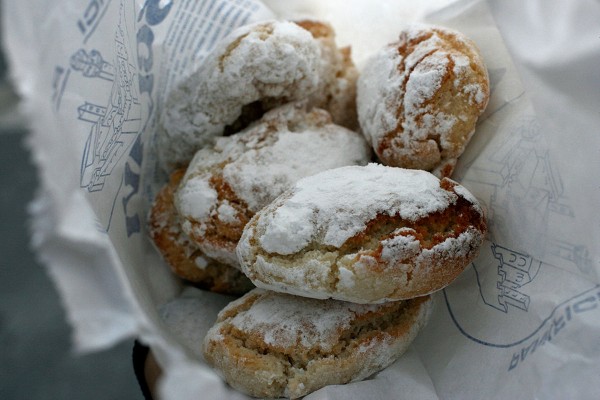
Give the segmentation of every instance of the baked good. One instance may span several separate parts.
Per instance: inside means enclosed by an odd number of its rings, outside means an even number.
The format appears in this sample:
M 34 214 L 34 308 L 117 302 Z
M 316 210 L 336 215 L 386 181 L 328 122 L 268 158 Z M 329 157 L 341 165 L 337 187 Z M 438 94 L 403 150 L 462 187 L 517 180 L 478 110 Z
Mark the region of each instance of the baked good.
M 458 158 L 473 135 L 477 120 L 487 105 L 490 92 L 488 75 L 482 58 L 475 44 L 462 33 L 447 28 L 428 26 L 420 26 L 403 31 L 398 42 L 390 44 L 373 56 L 364 67 L 357 85 L 357 104 L 360 126 L 383 164 L 393 166 L 431 171 L 439 177 L 450 176 Z
M 335 47 L 332 30 L 325 24 L 314 25 L 311 33 L 294 22 L 280 21 L 268 21 L 240 27 L 227 36 L 207 57 L 195 72 L 185 79 L 169 94 L 160 121 L 161 128 L 158 132 L 157 147 L 160 162 L 167 170 L 187 163 L 196 151 L 218 136 L 235 133 L 259 118 L 265 111 L 292 101 L 310 99 L 314 105 L 329 106 L 335 111 L 336 120 L 345 118 L 345 107 L 349 103 L 341 98 L 353 98 L 356 74 L 347 51 L 343 52 Z
M 209 142 L 212 138 L 223 134 L 227 127 L 242 123 L 241 118 L 256 119 L 250 114 L 261 114 L 261 100 L 276 103 L 306 98 L 317 89 L 319 78 L 320 48 L 311 34 L 294 23 L 268 21 L 240 27 L 227 36 L 204 61 L 198 70 L 185 79 L 170 94 L 161 117 L 161 124 L 164 130 L 159 133 L 159 155 L 165 163 L 181 163 L 189 160 L 198 149 Z
M 155 246 L 165 261 L 176 275 L 204 289 L 218 293 L 231 294 L 243 294 L 255 286 L 237 269 L 218 262 L 205 256 L 181 229 L 179 217 L 173 201 L 175 191 L 185 172 L 185 168 L 173 172 L 168 183 L 161 188 L 156 197 L 149 214 L 148 221 L 149 234 Z
M 228 305 L 220 312 L 216 324 L 209 331 L 204 341 L 203 350 L 205 359 L 233 388 L 255 397 L 279 397 L 298 398 L 327 385 L 347 383 L 364 379 L 388 366 L 402 355 L 429 317 L 432 303 L 429 296 L 409 300 L 376 305 L 363 305 L 331 300 L 317 300 L 256 289 Z
M 265 114 L 261 120 L 239 133 L 231 136 L 218 138 L 214 144 L 198 151 L 191 162 L 176 194 L 176 206 L 182 218 L 182 228 L 206 255 L 229 265 L 239 266 L 235 250 L 244 227 L 251 217 L 299 179 L 327 169 L 348 165 L 365 165 L 371 157 L 371 150 L 362 135 L 332 123 L 330 115 L 323 110 L 307 107 L 305 103 L 292 103 L 272 110 Z
M 476 257 L 486 231 L 486 224 L 482 209 L 476 199 L 463 187 L 448 178 L 440 180 L 429 172 L 370 164 L 366 166 L 349 166 L 330 170 L 302 179 L 254 216 L 246 226 L 236 250 L 243 272 L 259 287 L 314 298 L 332 298 L 359 303 L 379 303 L 392 300 L 406 299 L 431 293 L 449 284 Z

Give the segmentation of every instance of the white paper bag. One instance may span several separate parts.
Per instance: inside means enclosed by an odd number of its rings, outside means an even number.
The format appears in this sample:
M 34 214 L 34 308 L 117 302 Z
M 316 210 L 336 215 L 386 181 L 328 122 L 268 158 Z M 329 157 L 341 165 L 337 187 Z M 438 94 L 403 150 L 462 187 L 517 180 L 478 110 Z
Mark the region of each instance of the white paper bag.
M 306 399 L 389 398 L 425 399 L 536 398 L 594 398 L 600 395 L 599 369 L 600 353 L 599 217 L 595 209 L 600 202 L 600 191 L 594 175 L 600 165 L 598 126 L 600 43 L 597 26 L 600 6 L 591 0 L 574 3 L 511 0 L 503 2 L 432 0 L 416 5 L 408 1 L 306 1 L 210 0 L 200 1 L 118 0 L 6 1 L 3 6 L 4 34 L 12 74 L 31 127 L 29 141 L 42 183 L 32 210 L 33 242 L 58 286 L 73 330 L 74 346 L 82 352 L 105 348 L 124 338 L 137 336 L 152 347 L 165 373 L 160 385 L 163 398 L 246 398 L 226 386 L 202 360 L 193 343 L 199 340 L 227 299 L 210 293 L 186 290 L 161 261 L 145 235 L 146 212 L 156 190 L 166 177 L 156 166 L 154 142 L 158 113 L 170 88 L 194 69 L 216 42 L 235 27 L 257 20 L 313 16 L 333 23 L 340 45 L 352 45 L 358 67 L 378 48 L 395 39 L 400 29 L 412 22 L 437 23 L 463 31 L 478 44 L 489 68 L 492 93 L 490 103 L 465 154 L 460 159 L 454 177 L 481 199 L 488 213 L 490 233 L 478 259 L 450 286 L 435 295 L 436 307 L 432 320 L 406 355 L 393 365 L 365 382 L 323 388 Z M 200 303 L 205 318 L 190 317 L 190 304 Z

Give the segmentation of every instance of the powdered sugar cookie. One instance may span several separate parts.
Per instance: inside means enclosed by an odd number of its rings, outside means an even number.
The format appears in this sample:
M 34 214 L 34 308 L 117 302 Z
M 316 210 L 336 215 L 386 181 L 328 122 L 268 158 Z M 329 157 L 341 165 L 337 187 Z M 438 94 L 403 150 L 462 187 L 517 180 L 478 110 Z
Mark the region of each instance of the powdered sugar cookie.
M 417 27 L 402 32 L 398 42 L 390 44 L 368 61 L 359 79 L 357 104 L 360 126 L 382 162 L 387 165 L 431 171 L 439 177 L 450 176 L 458 158 L 473 135 L 478 117 L 484 110 L 489 100 L 489 82 L 486 68 L 475 44 L 464 35 L 456 31 L 439 27 Z
M 431 293 L 446 286 L 474 259 L 483 240 L 486 228 L 483 212 L 476 199 L 463 187 L 447 178 L 440 180 L 426 171 L 404 169 L 371 164 L 364 167 L 344 167 L 323 172 L 301 180 L 253 217 L 246 227 L 237 248 L 238 257 L 245 274 L 259 287 L 315 298 L 332 298 L 360 303 L 378 303 L 391 300 L 406 299 Z
M 307 110 L 303 103 L 293 103 L 270 111 L 256 124 L 233 136 L 218 138 L 213 146 L 205 147 L 196 153 L 176 194 L 176 206 L 182 218 L 182 228 L 208 256 L 233 266 L 238 265 L 235 249 L 244 227 L 251 217 L 299 179 L 327 169 L 348 165 L 364 165 L 370 160 L 371 150 L 361 135 L 332 123 L 328 113 L 319 109 Z
M 259 118 L 265 111 L 291 101 L 309 99 L 316 105 L 333 108 L 336 121 L 347 118 L 345 107 L 352 101 L 355 73 L 351 60 L 335 47 L 332 30 L 325 25 L 319 30 L 315 28 L 310 32 L 293 22 L 268 21 L 239 28 L 226 37 L 192 75 L 185 79 L 170 93 L 161 116 L 161 128 L 158 133 L 158 149 L 160 162 L 168 169 L 188 162 L 196 151 L 211 141 L 214 137 L 237 132 Z
M 165 261 L 176 275 L 188 281 L 192 282 L 197 286 L 217 293 L 236 294 L 242 294 L 254 287 L 248 279 L 239 270 L 206 257 L 181 229 L 180 224 L 180 219 L 173 202 L 174 193 L 186 170 L 181 169 L 172 173 L 169 182 L 158 193 L 149 214 L 148 228 L 150 237 Z
M 403 354 L 430 316 L 431 298 L 426 297 L 377 305 L 363 305 L 331 300 L 316 300 L 256 289 L 222 309 L 215 325 L 208 333 L 204 341 L 203 351 L 206 361 L 216 369 L 232 387 L 252 396 L 263 398 L 285 397 L 298 398 L 327 385 L 347 383 L 364 379 L 388 366 Z

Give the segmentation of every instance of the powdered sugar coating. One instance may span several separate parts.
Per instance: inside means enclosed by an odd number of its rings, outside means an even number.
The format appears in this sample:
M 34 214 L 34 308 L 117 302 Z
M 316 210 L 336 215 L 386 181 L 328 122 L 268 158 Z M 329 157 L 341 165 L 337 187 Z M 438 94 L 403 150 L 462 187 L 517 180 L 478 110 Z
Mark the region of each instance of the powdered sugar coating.
M 389 261 L 400 259 L 404 259 L 417 256 L 421 250 L 420 242 L 411 234 L 412 230 L 404 228 L 400 228 L 396 233 L 396 235 L 382 241 L 382 249 L 381 256 L 382 260 Z
M 293 103 L 270 111 L 256 124 L 233 136 L 218 138 L 213 146 L 205 147 L 195 155 L 176 195 L 176 205 L 184 221 L 182 225 L 185 232 L 197 241 L 201 249 L 209 255 L 229 264 L 236 264 L 235 247 L 237 243 L 230 236 L 224 249 L 221 239 L 218 246 L 210 245 L 203 237 L 216 218 L 223 225 L 233 226 L 243 224 L 247 214 L 253 214 L 265 206 L 299 179 L 321 171 L 347 165 L 364 165 L 368 162 L 371 152 L 363 137 L 359 134 L 333 124 L 328 113 L 317 109 L 307 110 L 303 103 Z M 223 198 L 225 190 L 229 194 L 230 200 Z M 223 251 L 232 253 L 226 259 Z
M 266 205 L 300 178 L 328 169 L 346 165 L 364 165 L 370 159 L 370 151 L 361 136 L 339 126 L 328 123 L 321 126 L 306 126 L 305 130 L 298 132 L 291 131 L 282 126 L 277 135 L 276 141 L 270 146 L 251 148 L 247 147 L 245 152 L 238 157 L 230 155 L 232 162 L 223 167 L 223 177 L 246 204 L 251 211 L 256 212 Z
M 184 232 L 181 226 L 181 218 L 174 205 L 174 194 L 185 172 L 184 168 L 173 172 L 170 177 L 169 182 L 162 187 L 157 194 L 148 215 L 148 235 L 166 263 L 176 275 L 186 280 L 193 282 L 198 286 L 216 292 L 238 294 L 245 293 L 254 285 L 238 270 L 206 257 L 197 246 Z
M 403 58 L 397 56 L 397 51 L 395 47 L 389 46 L 383 49 L 366 64 L 359 78 L 358 85 L 357 106 L 359 113 L 359 121 L 366 138 L 371 144 L 377 143 L 384 133 L 396 130 L 399 122 L 394 105 L 398 97 L 398 93 L 402 93 L 403 76 L 397 73 Z
M 296 295 L 321 299 L 331 298 L 358 303 L 378 303 L 429 294 L 446 286 L 475 258 L 482 243 L 487 228 L 481 208 L 473 197 L 464 188 L 447 178 L 440 180 L 428 172 L 370 164 L 364 167 L 344 167 L 323 172 L 303 179 L 254 216 L 246 226 L 237 247 L 237 254 L 243 271 L 257 287 Z
M 218 196 L 216 191 L 212 188 L 207 180 L 198 179 L 188 180 L 184 179 L 186 184 L 181 186 L 177 193 L 176 201 L 178 212 L 182 215 L 195 220 L 201 220 L 207 218 L 210 214 L 212 210 L 210 204 L 216 202 Z
M 425 171 L 397 169 L 370 163 L 367 167 L 345 167 L 327 171 L 299 181 L 295 186 L 292 195 L 280 203 L 272 214 L 266 214 L 259 224 L 259 229 L 265 228 L 259 243 L 265 251 L 284 255 L 298 252 L 316 238 L 317 234 L 322 235 L 322 243 L 327 246 L 340 247 L 349 239 L 365 229 L 367 223 L 380 214 L 389 215 L 398 215 L 404 219 L 412 221 L 448 207 L 457 197 L 440 188 L 438 179 Z
M 203 347 L 205 358 L 225 379 L 233 387 L 252 396 L 262 398 L 298 398 L 329 384 L 341 384 L 364 379 L 389 365 L 405 351 L 429 318 L 432 304 L 431 297 L 426 297 L 378 305 L 362 305 L 331 300 L 321 301 L 256 289 L 243 297 L 231 303 L 220 312 L 216 323 L 206 336 Z
M 198 70 L 185 80 L 170 94 L 161 117 L 162 130 L 159 131 L 158 142 L 159 156 L 164 165 L 180 164 L 190 159 L 196 150 L 209 143 L 213 137 L 221 135 L 226 126 L 235 122 L 242 113 L 243 106 L 262 99 L 268 99 L 275 103 L 276 99 L 293 100 L 307 98 L 318 88 L 321 51 L 318 44 L 306 30 L 291 22 L 268 21 L 239 28 L 230 34 L 205 60 Z
M 359 313 L 374 312 L 379 308 L 374 305 L 361 305 L 347 302 L 331 301 L 326 302 L 295 296 L 269 295 L 265 296 L 250 309 L 240 313 L 231 319 L 230 323 L 238 329 L 253 334 L 261 335 L 266 344 L 276 347 L 293 347 L 298 345 L 307 348 L 318 347 L 325 351 L 331 351 L 333 347 L 338 341 L 339 331 L 350 328 L 350 323 Z
M 432 171 L 438 176 L 447 176 L 451 173 L 458 158 L 473 134 L 477 118 L 486 107 L 489 96 L 489 82 L 486 70 L 475 44 L 460 33 L 446 28 L 419 26 L 402 32 L 399 42 L 393 43 L 383 49 L 368 62 L 359 78 L 357 102 L 359 121 L 363 131 L 384 164 L 388 165 Z

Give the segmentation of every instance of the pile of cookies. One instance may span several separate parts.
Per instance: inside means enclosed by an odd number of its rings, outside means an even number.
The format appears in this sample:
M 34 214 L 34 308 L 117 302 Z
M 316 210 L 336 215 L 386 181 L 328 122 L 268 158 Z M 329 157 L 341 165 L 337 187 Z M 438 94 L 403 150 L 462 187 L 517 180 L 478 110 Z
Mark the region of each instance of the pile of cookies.
M 359 74 L 352 62 L 349 48 L 337 48 L 332 27 L 319 21 L 270 21 L 242 27 L 226 38 L 191 76 L 185 79 L 170 95 L 161 116 L 158 153 L 162 165 L 172 176 L 159 193 L 149 214 L 149 232 L 153 242 L 175 274 L 194 285 L 215 292 L 242 296 L 224 308 L 203 342 L 204 358 L 232 387 L 252 396 L 298 398 L 324 386 L 362 380 L 393 363 L 406 349 L 431 314 L 431 294 L 451 283 L 476 256 L 487 229 L 482 207 L 465 188 L 448 178 L 473 133 L 478 116 L 484 111 L 490 94 L 486 69 L 473 42 L 458 32 L 438 27 L 420 27 L 401 32 L 400 40 L 379 51 Z

